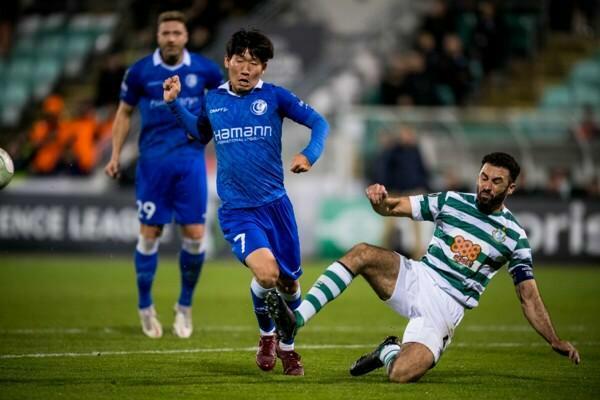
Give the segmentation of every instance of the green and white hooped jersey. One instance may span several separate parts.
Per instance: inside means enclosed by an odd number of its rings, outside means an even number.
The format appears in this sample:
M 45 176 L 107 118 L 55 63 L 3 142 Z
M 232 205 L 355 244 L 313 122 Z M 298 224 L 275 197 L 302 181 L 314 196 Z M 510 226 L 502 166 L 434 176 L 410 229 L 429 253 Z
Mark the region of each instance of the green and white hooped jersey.
M 500 211 L 487 215 L 477 209 L 475 194 L 448 191 L 426 195 L 410 196 L 413 219 L 431 221 L 435 223 L 434 235 L 421 262 L 438 274 L 431 274 L 441 288 L 467 308 L 473 308 L 477 306 L 481 295 L 489 282 L 502 266 L 508 263 L 508 269 L 517 283 L 522 280 L 533 278 L 531 249 L 525 232 L 510 211 L 505 207 Z M 520 276 L 517 281 L 516 274 Z

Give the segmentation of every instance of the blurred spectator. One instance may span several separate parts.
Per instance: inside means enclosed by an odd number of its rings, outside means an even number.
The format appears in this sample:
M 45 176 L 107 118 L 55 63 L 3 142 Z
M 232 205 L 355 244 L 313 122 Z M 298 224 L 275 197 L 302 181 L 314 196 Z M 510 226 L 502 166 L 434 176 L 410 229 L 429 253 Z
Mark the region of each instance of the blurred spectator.
M 437 49 L 434 36 L 429 31 L 422 31 L 418 33 L 416 42 L 414 48 L 423 58 L 425 62 L 425 68 L 427 75 L 431 77 L 435 82 L 438 79 L 440 55 Z
M 114 105 L 118 104 L 120 91 L 120 85 L 126 70 L 126 66 L 123 61 L 121 53 L 111 53 L 105 58 L 97 81 L 96 92 L 96 97 L 94 103 L 95 107 L 102 107 L 108 105 Z
M 456 34 L 449 34 L 444 37 L 443 44 L 443 52 L 440 59 L 440 83 L 447 85 L 451 90 L 456 104 L 460 105 L 464 105 L 471 90 L 473 83 L 473 78 L 470 69 L 470 61 L 465 54 L 461 39 Z
M 443 38 L 450 33 L 455 33 L 457 29 L 457 25 L 456 23 L 457 19 L 454 10 L 449 8 L 447 1 L 443 0 L 436 0 L 431 4 L 431 8 L 427 12 L 423 20 L 420 30 L 428 31 L 433 35 L 436 45 L 440 48 L 443 42 Z
M 43 117 L 34 123 L 29 135 L 29 149 L 28 153 L 29 169 L 33 174 L 46 175 L 61 173 L 66 173 L 74 175 L 83 175 L 91 173 L 96 164 L 97 153 L 96 148 L 96 123 L 91 104 L 83 102 L 74 119 L 68 119 L 63 116 L 64 106 L 64 100 L 59 95 L 51 95 L 43 103 Z
M 569 172 L 566 168 L 560 167 L 555 167 L 550 170 L 546 184 L 545 191 L 545 195 L 549 197 L 558 197 L 562 199 L 566 199 L 570 198 L 571 194 L 572 187 L 569 176 Z
M 434 77 L 430 75 L 427 71 L 424 58 L 418 51 L 412 51 L 405 55 L 396 54 L 391 59 L 380 86 L 380 100 L 382 104 L 391 105 L 437 105 L 440 103 L 437 95 Z
M 20 12 L 20 2 L 16 1 L 10 1 L 6 2 L 3 2 L 0 14 L 0 58 L 5 56 L 9 53 L 13 40 L 13 34 L 15 27 L 15 23 L 18 19 Z
M 416 134 L 412 127 L 402 125 L 398 127 L 396 131 L 391 134 L 387 134 L 381 137 L 381 149 L 374 159 L 373 166 L 374 181 L 383 184 L 391 195 L 396 196 L 422 193 L 428 191 L 428 173 L 418 146 Z M 385 221 L 384 234 L 384 243 L 386 247 L 401 250 L 396 229 L 396 220 L 388 217 Z M 414 247 L 408 253 L 417 260 L 422 255 L 423 247 L 421 236 L 420 224 L 414 221 L 411 223 L 413 230 L 413 239 Z
M 43 114 L 40 120 L 34 122 L 31 130 L 29 134 L 29 142 L 30 146 L 29 157 L 30 162 L 29 167 L 30 171 L 35 174 L 51 174 L 56 172 L 62 160 L 63 151 L 67 147 L 69 140 L 69 133 L 64 122 L 62 115 L 64 108 L 64 101 L 62 97 L 57 95 L 50 95 L 43 103 Z
M 571 132 L 575 139 L 580 143 L 586 143 L 597 140 L 600 140 L 600 127 L 595 119 L 593 106 L 590 104 L 585 104 L 583 106 L 581 119 L 577 125 L 572 128 Z
M 404 80 L 406 74 L 407 66 L 404 58 L 399 54 L 395 54 L 391 58 L 386 67 L 380 87 L 380 103 L 386 105 L 396 105 L 400 103 L 399 98 L 402 92 Z
M 473 33 L 473 42 L 474 48 L 481 62 L 484 73 L 488 74 L 493 71 L 500 69 L 505 65 L 507 56 L 507 29 L 504 23 L 503 16 L 497 13 L 496 6 L 492 1 L 481 1 L 478 5 L 477 21 Z
M 87 175 L 92 172 L 97 163 L 97 150 L 96 146 L 97 138 L 97 126 L 93 107 L 91 103 L 87 102 L 82 102 L 74 117 L 66 122 L 70 138 L 70 146 L 66 148 L 63 157 L 63 165 L 66 172 L 75 175 Z
M 427 70 L 424 57 L 416 51 L 412 51 L 407 56 L 407 72 L 402 86 L 399 104 L 406 105 L 413 105 L 426 106 L 439 105 L 440 103 L 437 93 L 436 88 L 435 76 L 430 75 Z
M 585 186 L 584 191 L 585 189 L 586 196 L 589 198 L 599 199 L 600 197 L 600 174 L 599 176 L 595 176 L 590 179 Z

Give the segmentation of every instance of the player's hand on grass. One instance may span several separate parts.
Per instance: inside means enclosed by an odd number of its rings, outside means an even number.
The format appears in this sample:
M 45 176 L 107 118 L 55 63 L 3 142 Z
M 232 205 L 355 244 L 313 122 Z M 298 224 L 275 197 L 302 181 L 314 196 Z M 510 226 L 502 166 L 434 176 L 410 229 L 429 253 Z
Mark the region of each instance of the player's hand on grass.
M 369 186 L 368 186 L 365 192 L 368 199 L 374 205 L 380 205 L 387 198 L 388 194 L 386 189 L 384 185 L 378 184 L 374 184 Z
M 291 165 L 290 171 L 296 173 L 301 173 L 309 171 L 311 167 L 311 165 L 307 157 L 302 154 L 296 154 L 293 159 Z
M 580 364 L 580 356 L 577 350 L 569 341 L 560 340 L 552 345 L 553 350 L 560 354 L 564 356 L 568 356 L 571 361 L 575 364 Z
M 173 76 L 168 78 L 163 82 L 163 98 L 165 102 L 170 102 L 174 101 L 177 97 L 181 90 L 181 85 L 178 75 Z
M 116 179 L 120 177 L 120 164 L 118 159 L 112 159 L 111 157 L 111 159 L 107 164 L 104 169 L 105 173 L 110 177 L 114 179 Z

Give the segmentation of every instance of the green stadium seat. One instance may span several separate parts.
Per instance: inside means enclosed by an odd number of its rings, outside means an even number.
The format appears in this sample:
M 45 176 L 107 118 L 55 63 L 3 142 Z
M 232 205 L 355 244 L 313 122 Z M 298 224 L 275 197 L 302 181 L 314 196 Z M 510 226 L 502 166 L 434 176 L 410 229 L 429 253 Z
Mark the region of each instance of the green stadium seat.
M 38 56 L 43 57 L 47 57 L 51 56 L 63 58 L 68 57 L 65 50 L 66 36 L 62 33 L 53 33 L 55 34 L 48 35 L 41 39 L 38 49 Z
M 20 20 L 17 26 L 16 31 L 16 36 L 18 37 L 33 36 L 37 34 L 41 26 L 42 18 L 40 15 L 31 15 L 25 17 Z
M 31 35 L 27 36 L 18 37 L 16 42 L 11 52 L 11 57 L 32 57 L 36 55 L 37 48 L 36 41 L 35 37 Z
M 61 62 L 54 58 L 47 58 L 45 59 L 40 59 L 36 65 L 33 71 L 30 82 L 32 93 L 35 100 L 40 100 L 44 98 L 49 94 L 56 83 L 61 73 L 62 67 Z
M 525 56 L 530 56 L 535 52 L 537 44 L 537 34 L 538 18 L 536 15 L 526 14 L 507 14 L 505 19 L 509 32 L 508 48 L 510 53 Z
M 574 97 L 576 104 L 580 106 L 585 104 L 589 104 L 593 106 L 600 106 L 600 91 L 598 87 L 587 85 L 579 85 L 574 87 L 573 91 Z
M 477 22 L 477 18 L 475 14 L 471 13 L 461 13 L 458 18 L 458 28 L 457 30 L 465 48 L 468 48 L 470 45 L 472 40 L 473 32 Z
M 23 81 L 27 82 L 32 73 L 35 62 L 33 58 L 29 57 L 17 57 L 12 59 L 10 63 L 6 68 L 6 79 L 9 81 L 14 81 L 16 82 Z
M 7 84 L 0 95 L 0 103 L 2 112 L 0 116 L 0 122 L 5 126 L 13 126 L 17 124 L 19 120 L 25 105 L 29 98 L 29 88 L 26 83 L 18 81 L 7 82 Z
M 47 16 L 41 21 L 40 27 L 37 33 L 38 37 L 42 38 L 47 35 L 51 35 L 63 32 L 65 29 L 66 19 L 66 15 L 63 13 L 55 13 Z
M 570 89 L 563 85 L 559 85 L 551 87 L 545 89 L 541 102 L 541 106 L 545 108 L 563 107 L 567 107 L 571 105 L 574 100 Z
M 575 84 L 581 84 L 586 85 L 591 84 L 596 85 L 600 85 L 600 62 L 593 60 L 585 60 L 575 65 L 570 74 L 570 80 Z

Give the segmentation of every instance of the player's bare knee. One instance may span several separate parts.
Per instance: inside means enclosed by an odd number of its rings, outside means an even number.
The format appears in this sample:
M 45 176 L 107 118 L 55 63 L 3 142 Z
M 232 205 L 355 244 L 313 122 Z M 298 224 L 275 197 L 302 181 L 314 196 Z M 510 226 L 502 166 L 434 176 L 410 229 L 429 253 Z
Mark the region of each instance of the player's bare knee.
M 263 269 L 265 270 L 256 271 L 255 276 L 257 282 L 264 288 L 272 288 L 276 287 L 279 277 L 279 270 Z
M 182 235 L 185 239 L 186 238 L 194 240 L 202 240 L 204 236 L 204 225 L 200 224 L 193 224 L 191 225 L 183 225 L 181 229 Z
M 343 264 L 347 266 L 353 273 L 357 274 L 361 273 L 364 267 L 368 264 L 370 259 L 372 255 L 372 246 L 366 243 L 362 242 L 357 244 L 350 249 L 340 260 Z
M 390 382 L 397 383 L 412 383 L 416 382 L 426 373 L 428 369 L 420 368 L 400 362 L 396 362 L 391 368 L 388 375 Z

